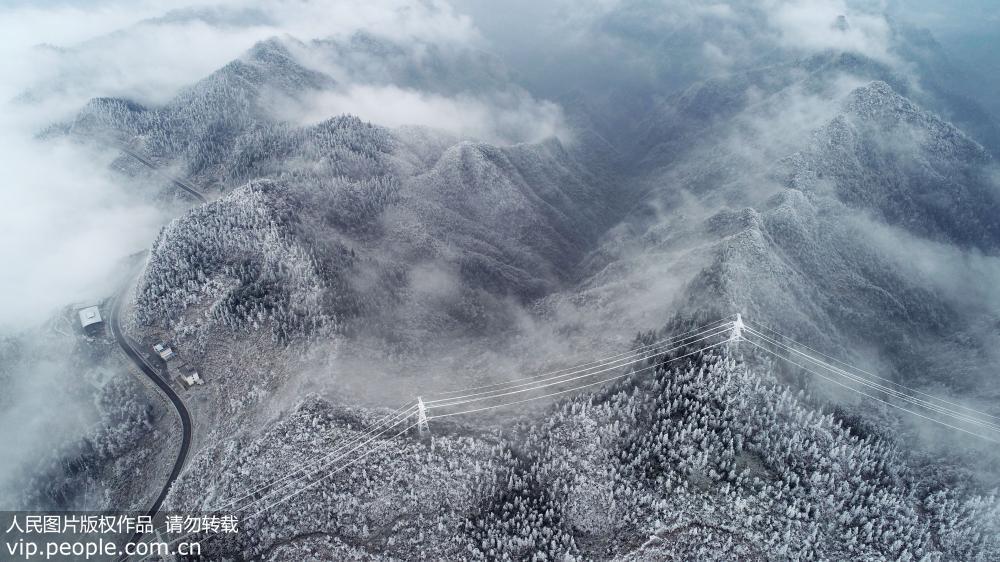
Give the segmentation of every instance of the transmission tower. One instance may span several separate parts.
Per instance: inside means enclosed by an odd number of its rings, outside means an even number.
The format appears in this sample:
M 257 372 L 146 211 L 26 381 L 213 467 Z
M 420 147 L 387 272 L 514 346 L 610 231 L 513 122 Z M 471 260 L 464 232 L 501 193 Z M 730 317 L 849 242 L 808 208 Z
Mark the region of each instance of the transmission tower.
M 742 332 L 744 325 L 741 314 L 737 312 L 735 321 L 733 323 L 728 345 L 735 351 L 738 347 L 739 342 L 743 339 Z
M 429 433 L 429 428 L 428 419 L 426 413 L 426 407 L 420 396 L 417 399 L 417 426 L 419 434 L 422 437 Z

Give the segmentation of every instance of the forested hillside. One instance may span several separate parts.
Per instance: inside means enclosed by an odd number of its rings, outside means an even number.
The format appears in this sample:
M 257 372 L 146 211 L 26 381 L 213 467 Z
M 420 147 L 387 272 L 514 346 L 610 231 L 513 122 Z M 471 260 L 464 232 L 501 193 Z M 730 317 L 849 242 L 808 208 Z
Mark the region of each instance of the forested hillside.
M 892 50 L 792 49 L 783 44 L 736 53 L 696 79 L 672 81 L 652 70 L 642 84 L 599 93 L 576 89 L 554 103 L 534 98 L 498 58 L 473 49 L 391 40 L 371 32 L 320 40 L 269 39 L 154 108 L 120 98 L 95 98 L 61 131 L 74 141 L 123 144 L 204 192 L 209 202 L 194 206 L 162 227 L 126 303 L 127 334 L 144 347 L 167 340 L 208 382 L 183 394 L 197 424 L 191 458 L 168 498 L 167 510 L 213 510 L 287 476 L 293 489 L 255 502 L 237 538 L 207 541 L 212 557 L 279 559 L 749 559 L 992 560 L 1000 556 L 996 453 L 892 408 L 894 395 L 861 398 L 791 365 L 736 346 L 545 404 L 431 420 L 431 437 L 381 435 L 359 453 L 305 479 L 295 469 L 374 433 L 389 401 L 494 384 L 581 363 L 739 313 L 899 386 L 998 416 L 997 248 L 1000 243 L 1000 192 L 989 118 L 970 128 L 980 106 L 954 97 L 945 80 L 924 80 L 916 70 L 945 66 L 935 47 L 900 27 L 886 27 Z M 633 27 L 657 37 L 660 22 L 635 5 L 625 18 L 591 26 L 618 34 Z M 419 116 L 423 126 L 397 126 L 329 110 L 351 104 L 366 110 L 385 99 L 387 121 Z M 837 44 L 855 44 L 846 18 L 817 29 Z M 143 435 L 137 429 L 101 446 L 107 456 Z M 736 38 L 762 22 L 751 18 L 742 26 L 714 13 Z M 665 34 L 652 53 L 666 54 L 683 36 Z M 297 489 L 279 509 L 254 512 Z M 753 3 L 740 3 L 736 14 L 760 15 Z
M 113 344 L 105 337 L 91 337 L 79 342 L 66 332 L 73 311 L 65 310 L 42 329 L 0 339 L 0 382 L 5 387 L 4 397 L 15 397 L 27 391 L 36 391 L 44 398 L 34 402 L 0 402 L 4 413 L 3 422 L 20 427 L 20 439 L 9 444 L 9 454 L 2 463 L 8 477 L 0 488 L 0 501 L 14 509 L 81 510 L 145 501 L 146 490 L 132 479 L 137 467 L 150 460 L 140 449 L 157 439 L 169 446 L 169 437 L 157 433 L 155 423 L 165 415 L 164 407 L 144 393 L 142 386 L 116 363 Z M 55 402 L 63 414 L 37 423 L 24 423 L 30 411 Z M 67 425 L 75 430 L 49 448 L 38 446 L 38 435 L 63 433 Z M 18 375 L 31 369 L 32 378 Z M 79 403 L 68 398 L 83 398 Z
M 469 437 L 464 425 L 435 424 L 430 442 L 419 442 L 412 433 L 387 444 L 378 439 L 363 464 L 337 471 L 254 521 L 233 545 L 209 541 L 214 555 L 266 556 L 289 560 L 295 556 L 507 559 L 563 557 L 677 559 L 870 558 L 874 559 L 989 560 L 999 553 L 995 498 L 979 495 L 959 472 L 951 477 L 949 492 L 941 491 L 938 477 L 907 469 L 906 454 L 888 441 L 846 425 L 842 417 L 816 409 L 812 397 L 791 391 L 766 373 L 725 357 L 709 355 L 681 367 L 661 368 L 653 375 L 558 403 L 541 422 L 528 421 L 500 434 Z M 174 508 L 207 508 L 281 476 L 292 467 L 369 427 L 374 417 L 313 398 L 259 438 L 233 441 L 206 451 L 169 499 Z M 199 476 L 219 473 L 221 481 Z
M 481 322 L 493 322 L 505 306 L 497 298 L 531 299 L 570 279 L 572 266 L 608 220 L 594 211 L 600 206 L 596 180 L 557 141 L 504 148 L 462 142 L 437 154 L 425 168 L 426 157 L 406 144 L 413 135 L 408 130 L 399 135 L 346 116 L 307 129 L 290 131 L 279 144 L 286 150 L 253 149 L 266 156 L 240 168 L 263 176 L 172 222 L 161 234 L 142 279 L 134 316 L 140 325 L 174 326 L 186 309 L 199 314 L 205 308 L 232 328 L 265 327 L 281 340 L 308 333 L 316 327 L 365 316 L 367 323 L 383 314 L 398 319 L 398 306 L 421 306 L 422 292 L 411 290 L 414 266 L 425 264 L 456 277 L 465 296 L 452 309 L 413 312 L 467 320 L 480 314 L 465 307 L 495 309 L 481 317 Z
M 166 336 L 203 341 L 202 323 L 220 322 L 234 331 L 263 329 L 278 342 L 361 329 L 379 337 L 400 338 L 403 349 L 416 344 L 426 329 L 490 330 L 510 322 L 506 299 L 522 303 L 550 292 L 573 277 L 573 266 L 622 210 L 622 200 L 602 195 L 607 171 L 593 173 L 557 140 L 501 147 L 484 143 L 462 142 L 447 133 L 418 128 L 384 129 L 345 115 L 305 127 L 277 119 L 257 105 L 277 90 L 293 96 L 334 83 L 296 63 L 289 48 L 305 49 L 305 45 L 269 40 L 187 90 L 166 106 L 148 110 L 125 100 L 94 99 L 70 128 L 74 135 L 119 136 L 163 165 L 181 163 L 184 176 L 213 180 L 201 187 L 222 186 L 222 198 L 171 223 L 159 236 L 137 293 L 133 317 L 138 326 L 155 326 Z M 439 288 L 414 286 L 423 270 L 460 291 L 451 304 L 438 303 Z M 337 44 L 320 43 L 311 48 L 349 58 Z M 376 44 L 362 37 L 351 43 L 366 57 Z
M 708 320 L 739 310 L 769 325 L 780 326 L 813 344 L 845 356 L 886 365 L 901 382 L 969 389 L 992 379 L 996 340 L 991 315 L 973 303 L 994 299 L 989 283 L 976 281 L 998 241 L 996 163 L 984 148 L 952 125 L 878 81 L 855 85 L 838 75 L 810 74 L 716 124 L 701 130 L 699 141 L 646 173 L 647 197 L 583 262 L 589 276 L 580 286 L 560 297 L 593 319 L 628 311 L 639 320 L 643 294 L 685 318 Z M 616 300 L 632 306 L 616 308 L 605 303 Z M 807 116 L 800 112 L 805 102 L 814 105 Z M 811 93 L 804 84 L 827 84 Z M 784 133 L 776 136 L 765 129 L 773 125 Z M 949 263 L 947 274 L 932 263 Z M 982 398 L 995 397 L 993 391 L 983 390 Z

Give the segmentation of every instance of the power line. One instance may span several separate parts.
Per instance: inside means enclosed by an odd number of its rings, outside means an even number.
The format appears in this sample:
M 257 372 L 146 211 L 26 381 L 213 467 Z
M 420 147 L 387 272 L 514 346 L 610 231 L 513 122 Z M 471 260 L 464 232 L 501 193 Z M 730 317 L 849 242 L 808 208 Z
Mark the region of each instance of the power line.
M 456 412 L 429 417 L 431 419 L 452 416 L 517 404 L 575 391 L 657 368 L 663 364 L 673 362 L 727 343 L 727 341 L 722 341 L 669 360 L 637 370 L 633 370 L 626 373 L 544 395 L 462 412 Z M 243 519 L 247 521 L 285 502 L 344 469 L 358 462 L 373 452 L 385 447 L 391 440 L 419 425 L 414 423 L 357 457 L 328 472 L 321 478 L 313 481 L 272 503 Z M 380 436 L 412 416 L 412 407 L 406 410 L 407 415 L 398 420 L 364 442 L 341 454 L 323 465 L 319 470 L 324 469 L 349 455 L 358 449 L 374 441 Z M 241 507 L 235 513 L 241 512 L 284 489 L 306 480 L 317 473 L 313 471 L 278 488 L 271 490 L 265 495 Z M 694 343 L 723 333 L 729 329 L 725 328 L 687 344 Z M 170 541 L 169 545 L 194 534 L 189 533 Z M 532 390 L 569 381 L 562 381 L 558 383 L 553 383 L 526 390 Z M 495 398 L 503 395 L 494 395 L 486 398 Z M 599 373 L 592 373 L 584 376 L 591 376 Z
M 569 377 L 598 368 L 624 366 L 643 360 L 651 358 L 657 355 L 684 347 L 706 338 L 702 338 L 668 349 L 663 349 L 664 346 L 643 352 L 630 354 L 625 357 L 600 364 L 597 364 L 587 368 L 533 381 L 512 385 L 491 391 L 487 391 L 460 396 L 427 401 L 426 402 L 428 408 L 460 404 L 454 401 L 477 396 L 487 395 L 510 389 L 534 385 L 540 383 L 559 379 L 572 380 L 579 377 Z M 718 335 L 729 330 L 728 326 L 710 329 L 686 338 L 682 341 L 702 335 L 713 330 L 720 330 L 710 335 Z M 442 402 L 453 402 L 449 404 L 439 404 Z M 499 397 L 504 394 L 494 394 Z
M 413 414 L 409 413 L 367 440 L 355 446 L 349 450 L 341 454 L 322 465 L 318 470 L 322 470 L 335 463 L 362 447 L 369 444 L 380 436 L 411 417 Z M 239 513 L 254 505 L 281 490 L 286 489 L 298 481 L 310 477 L 307 473 L 302 479 L 297 479 L 272 491 L 258 499 L 237 509 L 234 513 Z
M 492 399 L 515 394 L 532 391 L 561 384 L 582 378 L 590 377 L 595 375 L 642 361 L 656 356 L 655 355 L 647 356 L 625 363 L 609 367 L 596 371 L 563 379 L 518 390 L 498 393 L 476 398 L 443 404 L 428 405 L 427 408 L 431 409 L 454 406 L 466 403 Z M 682 348 L 697 342 L 702 341 L 708 338 L 718 336 L 730 330 L 727 327 L 720 330 L 680 346 L 663 351 L 667 352 Z
M 578 369 L 590 365 L 602 363 L 635 353 L 650 347 L 659 346 L 691 333 L 700 331 L 709 327 L 729 322 L 733 314 L 723 318 L 666 338 L 620 353 L 573 366 L 503 382 L 454 390 L 432 393 L 431 396 L 438 396 L 505 386 L 524 380 L 529 380 L 556 374 L 569 370 Z
M 915 389 L 911 389 L 892 380 L 878 375 L 849 364 L 843 361 L 792 339 L 762 324 L 751 321 L 746 321 L 750 324 L 755 325 L 812 352 L 830 360 L 869 376 L 882 380 L 894 385 L 903 387 L 913 392 L 958 408 L 964 409 L 977 414 L 995 419 L 1000 421 L 1000 416 L 996 416 L 964 405 L 948 401 L 944 399 Z
M 833 372 L 844 376 L 867 387 L 884 392 L 894 397 L 900 398 L 907 402 L 959 420 L 986 428 L 993 431 L 1000 431 L 1000 427 L 987 421 L 971 417 L 964 413 L 952 410 L 946 407 L 923 400 L 848 372 L 813 357 L 791 347 L 773 340 L 748 327 L 748 331 L 758 337 L 784 349 L 802 356 L 808 360 Z M 899 384 L 903 388 L 908 388 Z
M 250 497 L 262 490 L 287 479 L 304 470 L 311 471 L 324 460 L 363 440 L 384 424 L 388 420 L 394 417 L 398 417 L 401 412 L 407 414 L 384 429 L 375 436 L 371 438 L 350 450 L 331 460 L 327 464 L 320 467 L 321 469 L 341 459 L 348 454 L 369 443 L 375 438 L 401 423 L 413 415 L 416 405 L 412 405 L 404 411 L 400 412 L 406 406 L 405 404 L 394 412 L 389 414 L 363 433 L 353 437 L 343 444 L 338 444 L 328 453 L 321 458 L 308 461 L 305 467 L 301 467 L 295 471 L 270 483 L 264 485 L 251 492 L 233 500 L 221 507 L 215 508 L 209 511 L 219 512 L 242 500 Z M 310 475 L 306 473 L 302 478 L 295 478 L 288 484 L 269 491 L 259 498 L 241 507 L 232 513 L 238 513 L 281 490 L 285 489 L 296 482 L 306 478 Z
M 333 470 L 328 472 L 322 477 L 268 505 L 241 520 L 241 524 L 244 522 L 249 521 L 283 503 L 309 489 L 333 475 L 361 460 L 374 452 L 383 448 L 391 441 L 414 428 L 418 425 L 414 423 L 401 431 L 388 438 L 382 440 L 380 444 L 368 450 L 355 459 Z M 176 538 L 166 543 L 168 546 L 172 544 L 196 534 L 192 532 Z M 206 537 L 192 544 L 200 544 L 210 537 Z M 141 559 L 142 561 L 147 560 L 149 555 Z
M 416 427 L 418 423 L 413 423 L 391 437 L 382 440 L 382 443 L 373 448 L 368 450 L 360 456 L 332 471 L 327 472 L 324 476 L 312 482 L 300 489 L 286 496 L 274 503 L 269 505 L 249 516 L 243 520 L 248 520 L 284 502 L 323 481 L 333 475 L 363 459 L 380 448 L 384 448 L 386 444 Z
M 723 333 L 729 329 L 723 319 L 644 346 L 645 351 L 633 350 L 613 356 L 618 361 L 591 361 L 589 369 L 572 371 L 559 376 L 538 380 L 538 376 L 533 377 L 534 382 L 511 385 L 512 381 L 491 386 L 503 386 L 501 390 L 529 385 L 533 386 L 522 391 L 530 391 L 598 374 L 654 357 L 659 354 L 671 351 Z M 238 508 L 234 513 L 239 513 L 257 504 L 281 491 L 294 486 L 299 482 L 307 480 L 314 470 L 322 470 L 334 463 L 345 458 L 358 449 L 370 443 L 383 434 L 412 416 L 416 405 L 412 405 L 403 411 L 403 416 L 374 435 L 373 434 L 388 421 L 399 415 L 406 406 L 405 404 L 394 412 L 389 414 L 364 433 L 351 439 L 345 444 L 340 444 L 332 451 L 317 459 L 310 460 L 307 464 L 276 480 L 263 485 L 240 497 L 232 500 L 213 511 L 220 511 L 267 489 L 265 494 Z M 472 395 L 454 397 L 433 401 L 438 403 L 436 407 L 444 407 L 482 400 L 496 398 L 511 394 L 515 394 L 521 391 L 498 393 L 495 391 L 483 393 L 477 395 L 489 394 L 489 396 L 472 400 L 461 400 Z M 661 342 L 670 342 L 685 344 L 666 350 L 662 350 Z M 574 377 L 570 376 L 599 367 L 603 369 Z M 536 400 L 574 390 L 569 390 L 529 399 Z M 596 382 L 598 384 L 626 376 L 631 373 Z M 273 489 L 274 485 L 290 479 L 286 484 Z M 562 379 L 554 383 L 540 384 L 554 379 Z M 709 332 L 714 332 L 706 336 L 688 341 Z M 633 361 L 624 361 L 633 357 L 641 357 Z M 651 367 L 630 373 L 648 370 Z M 330 456 L 338 455 L 327 462 Z M 576 389 L 594 385 L 588 384 Z M 355 460 L 344 465 L 353 464 Z M 712 328 L 702 329 L 709 326 Z
M 745 341 L 756 347 L 806 371 L 837 385 L 871 399 L 912 414 L 922 418 L 945 426 L 980 438 L 1000 445 L 1000 441 L 995 440 L 960 427 L 955 426 L 892 403 L 872 395 L 866 393 L 858 389 L 826 376 L 795 362 L 790 359 L 762 346 L 751 340 L 747 339 Z
M 238 498 L 232 499 L 225 505 L 215 508 L 211 511 L 220 511 L 225 509 L 242 500 L 252 496 L 261 491 L 289 478 L 294 475 L 307 469 L 308 465 L 316 463 L 315 459 L 309 462 L 305 467 L 301 466 L 294 471 L 276 480 L 266 484 Z M 360 436 L 351 437 L 346 444 L 339 444 L 329 453 L 324 457 L 319 459 L 320 462 L 331 455 L 336 454 L 337 448 L 347 447 L 363 438 L 385 423 L 389 419 L 399 415 L 407 405 L 405 404 L 384 417 Z M 410 406 L 406 411 L 413 409 L 417 406 L 415 404 Z
M 429 418 L 434 419 L 459 415 L 483 411 L 522 403 L 571 392 L 611 381 L 659 367 L 663 364 L 673 362 L 724 344 L 728 343 L 728 341 L 723 341 L 704 347 L 700 349 L 666 361 L 664 363 L 648 366 L 638 370 L 630 371 L 624 374 L 602 379 L 602 380 L 547 394 L 543 396 L 533 397 L 525 399 L 463 411 L 436 415 Z

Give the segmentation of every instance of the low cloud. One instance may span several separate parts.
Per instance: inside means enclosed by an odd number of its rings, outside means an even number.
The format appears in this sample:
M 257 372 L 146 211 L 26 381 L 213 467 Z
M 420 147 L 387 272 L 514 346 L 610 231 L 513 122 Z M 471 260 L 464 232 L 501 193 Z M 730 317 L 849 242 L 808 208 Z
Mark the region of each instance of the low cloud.
M 0 87 L 0 142 L 6 171 L 2 191 L 5 203 L 0 210 L 0 246 L 3 329 L 40 322 L 58 306 L 109 293 L 103 279 L 120 258 L 147 247 L 167 217 L 149 198 L 150 190 L 138 189 L 108 169 L 116 153 L 73 143 L 35 140 L 36 135 L 51 124 L 69 120 L 89 98 L 104 96 L 123 97 L 154 106 L 166 102 L 184 88 L 232 60 L 261 39 L 287 34 L 305 41 L 316 38 L 344 40 L 363 30 L 393 42 L 468 49 L 480 40 L 472 21 L 441 1 L 390 0 L 376 3 L 362 2 L 191 0 L 184 2 L 97 0 L 81 5 L 14 5 L 0 10 L 0 24 L 7 32 L 0 40 L 0 59 L 5 79 Z M 535 99 L 524 92 L 443 95 L 400 86 L 347 83 L 335 92 L 317 96 L 297 114 L 301 121 L 316 121 L 345 112 L 385 125 L 423 124 L 465 136 L 500 141 L 536 140 L 557 133 L 562 119 L 557 105 Z
M 871 14 L 849 7 L 846 2 L 817 0 L 781 0 L 773 2 L 767 11 L 769 24 L 777 31 L 779 45 L 787 49 L 811 52 L 830 50 L 856 52 L 884 62 L 892 61 L 890 50 L 890 29 L 885 17 L 880 14 Z
M 522 91 L 496 93 L 485 96 L 463 93 L 452 95 L 437 94 L 391 85 L 355 84 L 333 91 L 314 93 L 287 107 L 279 116 L 305 124 L 314 124 L 335 115 L 350 114 L 387 127 L 396 127 L 408 125 L 424 126 L 448 132 L 461 137 L 497 143 L 534 142 L 553 136 L 567 137 L 564 128 L 561 107 L 551 102 L 536 99 Z
M 0 207 L 0 260 L 4 265 L 0 270 L 0 306 L 4 311 L 0 324 L 0 331 L 25 329 L 44 321 L 60 307 L 70 303 L 93 300 L 109 295 L 114 289 L 108 276 L 123 257 L 146 248 L 167 216 L 149 196 L 154 191 L 126 182 L 109 169 L 116 153 L 96 147 L 88 147 L 66 140 L 39 140 L 35 136 L 61 106 L 21 104 L 7 99 L 0 117 L 0 152 L 3 156 L 4 181 L 0 187 L 3 203 Z
M 893 62 L 890 28 L 876 1 L 860 2 L 837 0 L 731 0 L 707 3 L 693 0 L 662 0 L 654 3 L 637 0 L 604 0 L 536 2 L 515 1 L 514 15 L 494 16 L 493 4 L 485 0 L 455 0 L 457 6 L 475 19 L 494 48 L 516 62 L 519 69 L 539 92 L 554 96 L 573 88 L 604 90 L 612 83 L 615 87 L 652 88 L 659 94 L 738 68 L 752 68 L 794 56 L 806 56 L 829 50 L 855 52 L 883 62 Z M 837 25 L 841 15 L 846 25 Z
M 7 32 L 0 40 L 5 79 L 0 92 L 5 99 L 29 92 L 35 102 L 60 103 L 63 116 L 93 96 L 119 96 L 154 105 L 167 101 L 183 88 L 229 62 L 258 41 L 277 35 L 290 35 L 303 40 L 347 37 L 361 30 L 376 32 L 381 36 L 400 43 L 423 42 L 445 45 L 466 45 L 478 42 L 478 34 L 470 19 L 455 13 L 447 3 L 438 1 L 392 0 L 377 2 L 351 0 L 333 3 L 314 0 L 265 2 L 261 0 L 190 0 L 181 2 L 97 0 L 84 7 L 68 6 L 16 6 L 0 11 L 0 24 Z
M 123 257 L 147 247 L 166 218 L 153 202 L 112 179 L 107 168 L 112 155 L 82 148 L 66 142 L 52 143 L 18 140 L 0 136 L 0 149 L 9 160 L 4 166 L 8 179 L 2 191 L 4 203 L 0 208 L 0 256 L 5 265 L 0 271 L 0 306 L 4 311 L 1 329 L 15 329 L 33 326 L 64 305 L 74 302 L 94 300 L 109 295 L 114 289 L 109 275 Z
M 286 33 L 304 40 L 320 37 L 345 37 L 364 29 L 400 42 L 417 41 L 443 45 L 476 43 L 477 37 L 471 22 L 438 1 L 391 0 L 384 2 L 229 2 L 97 1 L 81 4 L 15 4 L 0 8 L 0 73 L 0 160 L 5 174 L 0 190 L 0 342 L 45 340 L 43 326 L 69 304 L 94 301 L 110 296 L 120 287 L 119 266 L 127 255 L 148 248 L 161 226 L 177 211 L 153 199 L 157 189 L 111 170 L 117 151 L 63 139 L 40 140 L 37 134 L 54 124 L 70 120 L 88 99 L 104 96 L 123 97 L 154 106 L 166 102 L 187 86 L 235 58 L 259 40 Z M 13 359 L 10 345 L 0 350 L 0 382 L 4 383 L 1 418 L 0 429 L 0 447 L 6 454 L 0 466 L 0 503 L 11 509 L 15 500 L 2 490 L 23 472 L 33 473 L 53 460 L 59 446 L 75 443 L 90 434 L 98 422 L 89 405 L 98 386 L 80 380 L 79 358 L 71 355 L 79 342 L 63 319 L 56 321 L 64 335 L 56 344 L 26 348 L 30 355 Z M 390 108 L 389 121 L 405 123 L 405 110 L 419 114 L 418 122 L 429 124 L 451 112 L 464 112 L 471 124 L 461 130 L 496 131 L 499 136 L 518 129 L 516 117 L 502 111 L 493 116 L 470 98 L 440 99 L 415 92 L 401 95 L 407 108 Z M 363 103 L 364 90 L 348 89 L 342 101 L 348 110 L 377 109 Z M 114 363 L 115 376 L 125 376 L 122 363 Z M 19 333 L 22 340 L 4 340 L 9 333 Z M 511 113 L 522 102 L 513 99 Z M 538 120 L 545 122 L 543 105 Z M 444 126 L 460 127 L 454 120 Z

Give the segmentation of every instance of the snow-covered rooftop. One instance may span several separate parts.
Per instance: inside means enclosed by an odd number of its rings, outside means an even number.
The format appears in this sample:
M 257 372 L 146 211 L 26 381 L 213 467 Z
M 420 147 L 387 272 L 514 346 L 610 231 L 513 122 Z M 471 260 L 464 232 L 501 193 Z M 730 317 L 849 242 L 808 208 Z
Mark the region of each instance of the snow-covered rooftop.
M 98 306 L 91 306 L 80 310 L 79 311 L 81 326 L 85 328 L 92 325 L 97 324 L 102 322 L 102 319 Z

